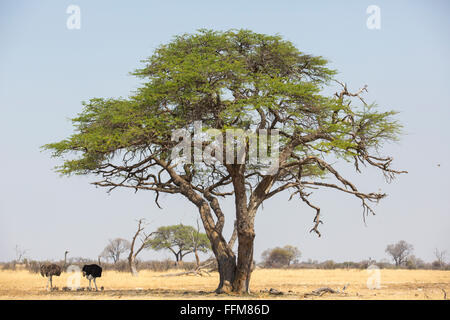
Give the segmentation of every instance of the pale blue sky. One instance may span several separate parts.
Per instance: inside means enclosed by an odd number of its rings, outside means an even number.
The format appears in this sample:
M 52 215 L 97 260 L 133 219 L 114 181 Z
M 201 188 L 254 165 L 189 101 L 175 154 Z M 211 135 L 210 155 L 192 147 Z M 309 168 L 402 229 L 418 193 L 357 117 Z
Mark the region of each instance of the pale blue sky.
M 340 72 L 338 78 L 356 89 L 365 84 L 369 86 L 368 100 L 376 100 L 382 108 L 400 110 L 399 120 L 405 125 L 405 134 L 398 144 L 389 145 L 383 150 L 395 158 L 394 166 L 411 172 L 388 185 L 373 169 L 360 176 L 344 169 L 363 191 L 376 191 L 380 188 L 390 196 L 375 207 L 378 216 L 368 217 L 366 227 L 362 221 L 360 201 L 332 191 L 316 192 L 312 199 L 321 206 L 325 224 L 321 226 L 322 239 L 308 232 L 312 226 L 313 212 L 297 200 L 287 201 L 289 194 L 280 195 L 265 204 L 256 221 L 255 257 L 258 261 L 264 248 L 289 244 L 298 246 L 303 253 L 302 259 L 333 259 L 337 261 L 386 258 L 384 251 L 387 244 L 403 239 L 414 245 L 416 255 L 428 261 L 432 261 L 434 248 L 450 250 L 450 157 L 449 144 L 450 94 L 449 85 L 450 63 L 450 4 L 446 1 L 300 1 L 74 1 L 1 1 L 0 6 L 0 166 L 2 173 L 0 184 L 0 261 L 13 260 L 15 244 L 30 250 L 28 257 L 40 259 L 60 259 L 67 248 L 72 256 L 96 257 L 111 237 L 130 237 L 134 230 L 136 218 L 144 217 L 152 221 L 149 230 L 158 226 L 177 223 L 194 224 L 197 217 L 196 208 L 178 196 L 164 196 L 161 202 L 164 209 L 160 211 L 154 204 L 152 194 L 120 190 L 107 195 L 104 189 L 97 189 L 90 185 L 91 177 L 61 178 L 51 170 L 58 162 L 39 150 L 40 145 L 62 139 L 73 131 L 69 119 L 81 110 L 81 101 L 94 97 L 127 96 L 140 82 L 127 74 L 141 65 L 140 60 L 150 55 L 155 47 L 179 33 L 192 32 L 200 28 L 218 29 L 245 28 L 268 34 L 278 33 L 294 43 L 302 51 L 327 57 Z M 381 30 L 369 30 L 366 26 L 366 7 L 372 3 L 381 7 Z M 66 9 L 71 3 L 81 7 L 81 30 L 66 29 Z M 229 201 L 225 206 L 228 218 L 227 233 L 231 230 L 233 206 Z M 160 255 L 150 251 L 141 256 L 147 259 L 171 257 L 169 253 Z

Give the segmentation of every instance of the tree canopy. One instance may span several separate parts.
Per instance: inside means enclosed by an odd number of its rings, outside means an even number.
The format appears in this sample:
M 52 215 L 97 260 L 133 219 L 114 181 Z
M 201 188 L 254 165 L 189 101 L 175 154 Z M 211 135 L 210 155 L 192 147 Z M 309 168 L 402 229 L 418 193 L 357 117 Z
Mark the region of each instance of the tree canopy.
M 155 250 L 170 250 L 174 255 L 177 262 L 182 261 L 185 255 L 192 253 L 196 250 L 204 253 L 210 250 L 210 243 L 207 235 L 198 231 L 194 227 L 180 224 L 176 225 L 159 227 L 147 241 L 147 246 Z
M 271 249 L 265 250 L 262 254 L 263 264 L 267 267 L 273 267 L 288 266 L 292 263 L 297 261 L 300 258 L 301 254 L 300 250 L 296 246 L 287 245 L 283 247 L 278 247 Z
M 105 247 L 100 256 L 101 256 L 107 259 L 112 259 L 113 262 L 116 263 L 120 260 L 120 256 L 125 253 L 127 253 L 130 249 L 130 242 L 124 239 L 120 238 L 117 238 L 109 241 L 108 245 Z
M 396 266 L 400 266 L 404 264 L 412 253 L 413 251 L 413 246 L 405 241 L 401 240 L 395 244 L 391 244 L 386 247 L 385 252 L 389 254 L 393 259 L 395 263 Z
M 74 134 L 64 140 L 43 146 L 65 160 L 57 170 L 63 174 L 93 174 L 99 178 L 93 184 L 111 189 L 119 187 L 154 191 L 157 205 L 160 193 L 180 194 L 197 206 L 200 216 L 218 262 L 221 277 L 218 290 L 242 291 L 250 277 L 253 258 L 254 220 L 259 207 L 264 201 L 285 190 L 289 190 L 315 211 L 312 231 L 320 235 L 320 207 L 310 201 L 308 189 L 331 188 L 354 196 L 362 202 L 364 214 L 373 213 L 369 204 L 385 197 L 383 193 L 361 191 L 350 181 L 339 173 L 332 164 L 340 160 L 352 164 L 359 173 L 365 165 L 380 169 L 389 181 L 400 172 L 391 168 L 392 157 L 380 155 L 380 149 L 386 143 L 397 139 L 401 127 L 395 118 L 395 111 L 383 111 L 363 99 L 367 85 L 352 93 L 344 83 L 335 80 L 336 71 L 329 68 L 325 58 L 304 53 L 278 35 L 265 35 L 246 30 L 233 30 L 225 31 L 201 30 L 196 33 L 177 36 L 170 42 L 159 47 L 133 74 L 143 80 L 142 86 L 126 98 L 95 98 L 83 103 L 83 111 L 72 120 L 75 130 Z M 201 121 L 204 130 L 213 129 L 221 135 L 228 129 L 251 131 L 255 133 L 259 144 L 262 139 L 261 129 L 270 134 L 279 132 L 277 171 L 266 174 L 261 163 L 226 162 L 219 152 L 214 154 L 218 162 L 199 161 L 184 165 L 173 162 L 171 151 L 180 142 L 172 136 L 175 129 L 184 129 L 193 135 L 196 121 Z M 238 261 L 231 247 L 235 240 L 227 242 L 223 235 L 225 216 L 219 200 L 230 196 L 234 198 L 238 253 Z M 325 88 L 338 88 L 335 95 L 325 95 Z M 204 149 L 213 142 L 202 141 L 200 147 Z M 234 141 L 225 141 L 230 146 Z

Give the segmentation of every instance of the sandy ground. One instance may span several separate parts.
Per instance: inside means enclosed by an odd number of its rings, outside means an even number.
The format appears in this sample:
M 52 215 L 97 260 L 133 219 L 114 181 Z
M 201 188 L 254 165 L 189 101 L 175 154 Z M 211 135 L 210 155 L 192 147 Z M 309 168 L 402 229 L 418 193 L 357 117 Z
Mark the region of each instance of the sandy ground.
M 30 273 L 26 271 L 0 271 L 0 299 L 158 299 L 337 299 L 444 299 L 445 294 L 450 299 L 450 271 L 408 270 L 380 270 L 379 277 L 380 288 L 376 289 L 369 289 L 366 283 L 376 285 L 376 272 L 365 270 L 314 270 L 310 269 L 302 270 L 260 269 L 254 271 L 251 283 L 252 294 L 243 296 L 217 295 L 213 292 L 218 283 L 218 274 L 212 272 L 210 276 L 199 277 L 190 275 L 165 277 L 161 275 L 180 271 L 159 272 L 141 271 L 138 277 L 133 277 L 129 274 L 110 271 L 104 273 L 102 277 L 98 279 L 98 287 L 104 286 L 104 291 L 61 291 L 63 287 L 70 286 L 71 280 L 75 285 L 79 275 L 74 273 L 70 274 L 64 273 L 59 277 L 54 278 L 53 283 L 60 290 L 49 292 L 45 290 L 46 280 L 39 275 Z M 340 290 L 340 293 L 327 293 L 321 296 L 304 296 L 308 293 L 321 287 L 329 287 L 335 290 Z M 274 295 L 267 292 L 271 288 L 282 291 L 284 295 Z M 85 278 L 81 278 L 80 285 L 85 288 L 89 284 Z M 347 288 L 341 292 L 346 284 Z

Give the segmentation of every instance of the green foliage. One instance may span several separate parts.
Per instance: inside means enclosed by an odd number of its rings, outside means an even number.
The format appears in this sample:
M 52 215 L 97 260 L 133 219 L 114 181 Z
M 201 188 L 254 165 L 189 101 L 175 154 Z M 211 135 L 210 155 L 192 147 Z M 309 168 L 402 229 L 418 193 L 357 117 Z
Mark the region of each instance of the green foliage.
M 142 68 L 135 70 L 132 74 L 144 80 L 142 86 L 128 98 L 109 99 L 95 98 L 83 103 L 83 111 L 72 120 L 75 130 L 74 134 L 59 142 L 47 144 L 42 148 L 52 151 L 54 157 L 64 157 L 64 163 L 56 169 L 63 174 L 99 174 L 106 165 L 119 161 L 119 165 L 128 166 L 127 155 L 141 160 L 150 156 L 167 160 L 171 149 L 177 142 L 171 140 L 172 130 L 184 128 L 192 131 L 194 121 L 201 119 L 204 129 L 213 128 L 223 131 L 230 128 L 255 130 L 262 124 L 261 113 L 271 117 L 277 114 L 281 120 L 272 127 L 281 131 L 281 149 L 291 141 L 289 137 L 320 132 L 327 135 L 326 139 L 319 139 L 297 146 L 294 151 L 296 157 L 331 155 L 348 160 L 361 155 L 363 160 L 369 149 L 377 148 L 387 141 L 396 140 L 401 127 L 393 118 L 395 111 L 382 112 L 377 110 L 375 104 L 355 106 L 350 106 L 350 99 L 324 95 L 322 91 L 334 78 L 336 71 L 327 67 L 328 61 L 323 57 L 306 54 L 300 51 L 290 42 L 277 35 L 273 36 L 255 33 L 248 30 L 233 30 L 225 31 L 199 30 L 198 33 L 176 36 L 172 41 L 157 48 L 152 56 L 145 60 Z M 303 176 L 323 177 L 326 171 L 316 163 L 309 163 L 303 169 Z M 196 173 L 198 181 L 202 183 L 210 179 L 210 172 L 197 168 Z M 126 181 L 130 175 L 124 170 L 115 176 Z M 248 166 L 248 170 L 258 171 L 258 166 Z
M 262 255 L 263 261 L 264 266 L 269 267 L 276 267 L 289 266 L 293 262 L 297 262 L 301 255 L 301 253 L 297 247 L 289 245 L 282 247 L 278 247 L 264 251 Z
M 198 232 L 194 227 L 180 224 L 179 225 L 165 226 L 159 227 L 152 238 L 147 243 L 147 247 L 156 250 L 170 250 L 175 256 L 177 261 L 181 260 L 186 255 L 193 252 L 195 248 L 200 252 L 206 253 L 211 247 L 208 237 L 203 233 Z

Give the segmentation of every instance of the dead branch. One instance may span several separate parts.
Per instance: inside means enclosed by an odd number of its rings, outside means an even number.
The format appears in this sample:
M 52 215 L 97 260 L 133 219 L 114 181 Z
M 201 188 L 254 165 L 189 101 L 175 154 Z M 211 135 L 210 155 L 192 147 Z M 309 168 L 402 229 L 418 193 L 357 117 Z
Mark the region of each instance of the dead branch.
M 215 261 L 216 260 L 211 259 L 207 260 L 204 264 L 200 265 L 193 270 L 190 270 L 182 272 L 167 274 L 162 275 L 159 277 L 169 277 L 176 276 L 189 275 L 202 276 L 206 275 L 210 276 L 210 272 L 214 269 L 204 270 L 205 269 L 211 266 Z
M 273 295 L 284 295 L 285 293 L 276 289 L 272 288 L 268 289 L 270 290 L 264 289 L 265 290 L 260 290 L 260 293 L 267 293 Z
M 312 292 L 304 294 L 304 297 L 315 296 L 322 296 L 327 293 L 336 294 L 346 294 L 344 291 L 346 290 L 349 284 L 346 284 L 343 288 L 342 290 L 335 290 L 329 287 L 322 287 L 312 291 Z
M 354 93 L 349 92 L 346 83 L 343 83 L 337 80 L 334 81 L 338 83 L 338 84 L 342 86 L 342 90 L 338 93 L 335 93 L 335 96 L 341 101 L 343 101 L 344 96 L 354 97 L 358 97 L 362 102 L 364 105 L 368 105 L 367 104 L 361 96 L 362 93 L 364 92 L 368 92 L 367 87 L 369 86 L 365 85 L 356 92 Z
M 154 233 L 146 234 L 143 232 L 146 226 L 145 219 L 139 219 L 138 221 L 138 225 L 137 230 L 132 239 L 130 247 L 130 252 L 128 257 L 130 272 L 134 275 L 132 276 L 137 276 L 137 272 L 135 264 L 136 259 L 138 255 L 147 245 L 147 243 L 149 239 Z M 137 249 L 135 252 L 135 244 L 138 237 L 140 237 L 141 244 Z M 140 234 L 143 233 L 143 236 Z

